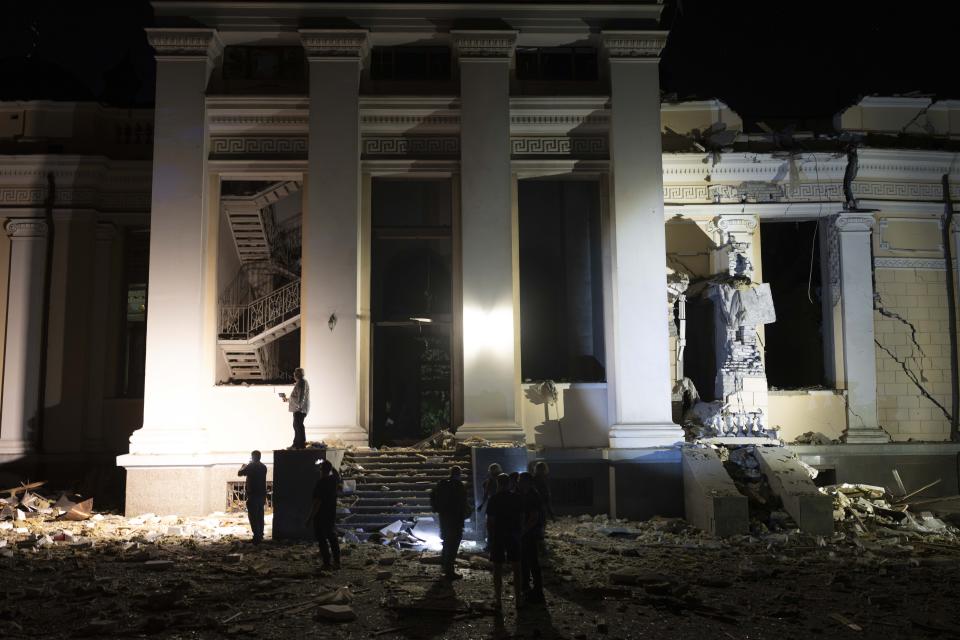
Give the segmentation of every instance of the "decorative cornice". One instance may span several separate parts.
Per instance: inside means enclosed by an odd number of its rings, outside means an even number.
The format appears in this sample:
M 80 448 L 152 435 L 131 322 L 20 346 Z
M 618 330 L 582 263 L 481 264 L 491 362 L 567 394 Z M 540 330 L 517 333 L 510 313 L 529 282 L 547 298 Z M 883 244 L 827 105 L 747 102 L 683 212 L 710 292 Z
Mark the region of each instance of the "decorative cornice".
M 451 30 L 450 35 L 452 44 L 457 54 L 460 59 L 476 59 L 509 60 L 512 56 L 516 43 L 518 31 L 508 30 Z
M 458 136 L 365 136 L 362 140 L 362 152 L 365 157 L 404 156 L 440 157 L 458 157 L 460 152 L 460 140 Z
M 23 218 L 19 219 L 16 218 L 8 220 L 5 224 L 5 231 L 10 238 L 21 238 L 46 237 L 48 232 L 48 226 L 46 222 L 39 219 Z
M 549 156 L 605 158 L 609 155 L 608 140 L 606 136 L 517 136 L 511 138 L 511 153 L 514 158 L 519 158 L 535 156 Z
M 216 30 L 212 29 L 180 28 L 146 28 L 148 43 L 154 48 L 157 60 L 172 59 L 189 59 L 193 58 L 214 59 L 222 53 L 223 45 Z
M 944 258 L 892 257 L 874 257 L 874 268 L 897 269 L 938 270 L 945 270 L 946 266 Z M 954 266 L 956 266 L 956 260 L 954 260 Z
M 273 157 L 306 157 L 307 151 L 307 136 L 212 136 L 210 142 L 210 154 L 211 158 L 264 156 Z
M 752 235 L 757 228 L 758 224 L 758 219 L 756 215 L 743 214 L 722 214 L 710 221 L 706 227 L 709 232 L 719 233 L 724 239 L 730 234 L 739 234 Z
M 833 222 L 836 229 L 841 233 L 856 232 L 870 232 L 873 228 L 875 221 L 872 215 L 852 213 L 842 213 L 836 215 Z
M 314 61 L 335 59 L 340 60 L 363 60 L 368 50 L 368 31 L 363 29 L 301 29 L 299 32 L 302 45 L 309 60 Z
M 646 60 L 655 61 L 659 59 L 660 53 L 667 41 L 668 32 L 664 31 L 603 31 L 601 35 L 604 46 L 608 52 L 610 58 L 615 59 Z

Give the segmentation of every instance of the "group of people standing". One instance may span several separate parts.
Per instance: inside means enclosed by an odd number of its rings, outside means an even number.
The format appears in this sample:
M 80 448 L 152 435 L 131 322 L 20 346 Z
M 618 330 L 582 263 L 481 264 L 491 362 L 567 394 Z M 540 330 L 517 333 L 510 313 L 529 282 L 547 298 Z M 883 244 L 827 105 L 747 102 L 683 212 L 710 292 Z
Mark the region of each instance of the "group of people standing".
M 491 464 L 483 488 L 483 498 L 478 510 L 486 517 L 487 547 L 493 566 L 494 602 L 497 609 L 502 608 L 503 577 L 504 563 L 509 563 L 512 568 L 515 606 L 544 602 L 543 583 L 540 556 L 548 516 L 553 517 L 551 505 L 546 463 L 538 462 L 533 473 L 529 472 L 506 474 L 498 464 Z M 470 513 L 465 487 L 461 479 L 462 470 L 456 466 L 451 469 L 449 477 L 439 482 L 431 494 L 431 506 L 439 516 L 442 545 L 441 562 L 445 577 L 451 581 L 461 577 L 455 570 L 456 555 L 463 535 L 463 526 Z

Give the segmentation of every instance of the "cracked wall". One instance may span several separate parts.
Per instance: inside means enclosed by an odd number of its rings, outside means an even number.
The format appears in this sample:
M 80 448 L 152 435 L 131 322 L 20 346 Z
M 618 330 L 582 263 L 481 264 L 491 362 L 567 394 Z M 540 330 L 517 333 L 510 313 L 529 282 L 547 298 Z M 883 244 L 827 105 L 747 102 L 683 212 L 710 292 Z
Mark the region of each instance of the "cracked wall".
M 950 388 L 950 355 L 946 285 L 946 272 L 942 269 L 901 269 L 879 268 L 875 270 L 876 291 L 885 309 L 898 315 L 907 322 L 875 312 L 874 319 L 876 340 L 878 344 L 876 351 L 878 412 L 879 422 L 894 440 L 949 440 L 949 420 L 935 403 L 924 396 L 918 385 L 922 386 L 936 402 L 949 410 L 951 401 Z M 912 337 L 910 324 L 915 328 L 915 343 Z

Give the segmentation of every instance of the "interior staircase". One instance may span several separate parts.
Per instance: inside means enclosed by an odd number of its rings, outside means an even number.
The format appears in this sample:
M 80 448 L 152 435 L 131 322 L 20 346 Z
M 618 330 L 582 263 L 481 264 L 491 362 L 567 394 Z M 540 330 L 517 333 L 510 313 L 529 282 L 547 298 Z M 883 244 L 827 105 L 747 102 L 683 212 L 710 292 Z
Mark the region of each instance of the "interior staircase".
M 271 371 L 262 347 L 299 328 L 300 324 L 300 281 L 297 279 L 247 304 L 239 305 L 220 305 L 218 327 L 218 346 L 229 370 L 230 379 L 236 381 L 262 381 L 271 376 Z M 242 266 L 271 261 L 270 234 L 264 208 L 300 190 L 302 184 L 298 180 L 275 183 L 255 194 L 244 196 L 223 196 L 222 203 Z
M 296 180 L 276 183 L 258 193 L 247 196 L 226 196 L 221 199 L 241 263 L 245 263 L 271 260 L 271 251 L 268 232 L 263 209 L 283 198 L 298 191 L 302 184 Z
M 339 523 L 340 528 L 353 530 L 359 537 L 381 529 L 398 520 L 414 522 L 421 517 L 433 517 L 429 499 L 430 491 L 440 479 L 448 477 L 450 468 L 458 464 L 463 470 L 462 478 L 467 486 L 467 496 L 472 499 L 470 457 L 460 456 L 453 450 L 431 450 L 397 449 L 393 450 L 347 451 L 341 469 L 344 479 L 356 479 L 356 493 L 346 496 L 346 502 L 355 501 L 348 507 L 350 512 L 342 516 Z

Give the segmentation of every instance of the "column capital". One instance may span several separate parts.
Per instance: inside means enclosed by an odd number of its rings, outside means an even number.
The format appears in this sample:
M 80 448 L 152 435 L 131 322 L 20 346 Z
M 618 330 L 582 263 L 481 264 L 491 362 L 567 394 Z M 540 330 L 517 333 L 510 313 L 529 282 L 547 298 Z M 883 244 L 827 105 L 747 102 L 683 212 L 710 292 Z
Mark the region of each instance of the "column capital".
M 459 59 L 507 60 L 511 59 L 515 47 L 518 32 L 513 30 L 452 30 L 450 34 L 453 47 Z
M 47 237 L 48 232 L 48 225 L 43 219 L 28 218 L 18 219 L 14 218 L 7 221 L 4 226 L 6 232 L 9 238 Z
M 668 31 L 612 31 L 604 30 L 601 34 L 603 44 L 611 59 L 619 59 L 635 61 L 658 61 L 661 51 L 666 44 Z
M 365 57 L 368 50 L 368 31 L 363 29 L 299 29 L 301 43 L 309 61 L 328 60 L 361 60 Z
M 717 235 L 720 244 L 726 243 L 732 237 L 734 242 L 751 242 L 754 233 L 758 225 L 758 216 L 750 214 L 723 214 L 717 216 L 707 224 L 707 230 Z
M 213 60 L 222 53 L 223 45 L 218 34 L 215 29 L 194 28 L 145 28 L 148 41 L 155 51 L 155 57 L 157 61 L 168 60 L 178 61 L 199 60 Z
M 841 233 L 856 232 L 869 232 L 874 228 L 875 221 L 872 215 L 859 213 L 840 213 L 835 216 L 833 223 L 836 229 Z

